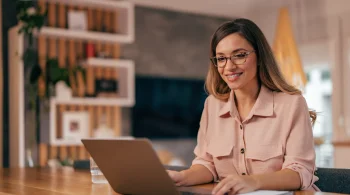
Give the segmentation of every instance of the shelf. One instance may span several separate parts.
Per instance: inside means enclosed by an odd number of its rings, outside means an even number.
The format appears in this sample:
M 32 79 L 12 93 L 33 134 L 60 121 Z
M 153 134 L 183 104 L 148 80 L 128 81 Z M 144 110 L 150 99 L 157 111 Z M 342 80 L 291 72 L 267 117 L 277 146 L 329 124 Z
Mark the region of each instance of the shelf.
M 132 107 L 134 104 L 135 103 L 133 98 L 121 98 L 115 97 L 107 98 L 95 97 L 97 98 L 91 97 L 87 97 L 89 98 L 79 98 L 63 99 L 51 98 L 52 104 L 55 105 L 59 104 L 76 105 L 85 105 L 89 106 L 94 105 L 99 106 L 97 105 L 110 106 L 115 106 L 128 107 Z
M 50 126 L 49 130 L 50 132 L 48 136 L 46 136 L 42 137 L 42 142 L 45 143 L 49 143 L 50 145 L 61 146 L 59 145 L 68 146 L 78 146 L 82 145 L 81 140 L 71 139 L 64 140 L 66 139 L 57 138 L 56 135 L 57 121 L 55 120 L 57 116 L 57 105 L 60 104 L 69 104 L 89 106 L 92 105 L 101 105 L 106 106 L 104 105 L 110 106 L 108 105 L 115 106 L 113 105 L 119 106 L 123 106 L 125 107 L 134 105 L 134 99 L 118 98 L 74 98 L 66 100 L 60 100 L 55 98 L 51 98 L 50 101 L 50 114 L 49 118 L 52 119 L 49 124 Z
M 118 68 L 119 67 L 126 68 L 130 68 L 134 69 L 134 62 L 131 60 L 116 59 L 100 58 L 88 58 L 84 63 L 85 65 L 90 66 L 110 67 L 114 67 Z
M 131 60 L 112 59 L 98 58 L 88 58 L 84 63 L 85 66 L 102 67 L 108 67 L 117 69 L 118 75 L 118 93 L 120 97 L 125 98 L 125 101 L 121 101 L 124 102 L 122 103 L 127 102 L 126 106 L 133 106 L 135 101 L 135 66 L 133 61 Z M 120 103 L 119 101 L 115 100 L 109 100 L 109 102 L 114 103 Z
M 113 9 L 126 9 L 130 8 L 131 5 L 134 5 L 131 2 L 127 1 L 106 0 L 46 0 L 46 2 L 54 2 L 62 4 L 71 5 L 82 5 L 88 7 L 98 8 Z
M 52 146 L 80 146 L 84 144 L 80 141 L 82 140 L 71 140 L 57 139 L 53 139 L 52 141 L 51 139 L 49 144 Z
M 42 27 L 39 34 L 42 35 L 50 37 L 65 38 L 82 40 L 91 41 L 97 41 L 113 43 L 131 43 L 134 41 L 134 37 L 131 35 L 116 34 L 92 31 L 84 31 L 65 29 L 61 28 L 47 27 Z
M 92 31 L 75 30 L 64 28 L 50 27 L 46 26 L 42 27 L 39 34 L 51 37 L 60 37 L 90 41 L 98 41 L 116 43 L 131 43 L 134 41 L 135 31 L 135 26 L 134 3 L 127 1 L 105 0 L 46 0 L 46 2 L 51 2 L 59 4 L 72 5 L 79 6 L 90 7 L 94 9 L 99 8 L 106 10 L 112 10 L 117 12 L 116 20 L 116 25 L 118 25 L 118 33 L 111 33 Z
M 120 85 L 118 90 L 120 90 L 119 97 L 81 97 L 74 97 L 69 99 L 65 99 L 51 98 L 53 104 L 61 104 L 84 105 L 106 105 L 126 107 L 130 107 L 134 106 L 135 102 L 134 94 L 135 88 L 134 84 L 135 80 L 134 61 L 130 60 L 108 59 L 98 58 L 90 58 L 83 63 L 85 66 L 106 67 L 110 67 L 118 69 L 118 72 L 124 70 L 125 74 L 120 74 L 119 77 L 120 79 L 118 80 Z

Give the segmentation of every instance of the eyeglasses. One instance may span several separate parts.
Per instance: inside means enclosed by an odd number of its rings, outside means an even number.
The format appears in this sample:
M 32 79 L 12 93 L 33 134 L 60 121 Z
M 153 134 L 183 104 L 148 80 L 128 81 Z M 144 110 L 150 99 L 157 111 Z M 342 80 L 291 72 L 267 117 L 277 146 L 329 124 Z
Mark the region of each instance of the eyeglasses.
M 256 51 L 253 50 L 251 51 L 246 51 L 242 52 L 242 51 L 237 54 L 231 55 L 233 56 L 227 57 L 223 56 L 215 57 L 210 58 L 211 62 L 217 67 L 222 68 L 226 66 L 228 58 L 229 59 L 230 59 L 233 64 L 237 65 L 241 65 L 245 63 L 248 56 L 250 54 Z

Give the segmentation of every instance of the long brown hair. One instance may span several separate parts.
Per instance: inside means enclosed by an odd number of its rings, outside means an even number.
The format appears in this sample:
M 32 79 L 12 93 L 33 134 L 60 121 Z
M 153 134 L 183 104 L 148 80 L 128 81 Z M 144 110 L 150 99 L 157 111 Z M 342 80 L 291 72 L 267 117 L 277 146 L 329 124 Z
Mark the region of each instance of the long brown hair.
M 302 95 L 302 91 L 287 83 L 280 70 L 274 57 L 272 50 L 260 28 L 253 22 L 247 19 L 242 18 L 224 23 L 219 27 L 213 35 L 211 40 L 210 57 L 214 57 L 216 54 L 216 47 L 221 40 L 227 36 L 234 33 L 238 33 L 246 39 L 253 47 L 257 56 L 258 70 L 257 68 L 258 82 L 270 89 L 271 91 L 282 92 L 293 95 L 296 94 Z M 205 84 L 206 91 L 218 99 L 225 101 L 227 101 L 231 90 L 226 83 L 221 77 L 215 65 L 211 62 L 209 68 Z M 315 111 L 309 111 L 312 124 L 316 121 L 317 116 Z

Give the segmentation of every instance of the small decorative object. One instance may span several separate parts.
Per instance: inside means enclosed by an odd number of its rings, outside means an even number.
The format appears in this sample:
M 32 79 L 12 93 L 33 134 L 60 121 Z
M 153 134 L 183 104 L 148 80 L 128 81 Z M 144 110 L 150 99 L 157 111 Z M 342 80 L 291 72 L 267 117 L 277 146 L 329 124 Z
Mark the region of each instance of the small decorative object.
M 46 74 L 44 74 L 44 72 L 40 66 L 38 64 L 32 67 L 32 69 L 30 73 L 30 83 L 33 85 L 37 83 L 39 83 L 40 79 L 45 79 L 42 81 L 46 84 L 42 85 L 38 85 L 38 88 L 43 87 L 42 91 L 46 92 L 44 93 L 46 94 L 41 97 L 49 98 L 52 94 L 50 92 L 49 87 L 55 87 L 56 89 L 56 84 L 61 81 L 65 83 L 65 84 L 73 90 L 71 90 L 72 94 L 76 89 L 77 85 L 76 76 L 78 72 L 82 72 L 79 74 L 81 79 L 84 79 L 85 71 L 81 66 L 75 66 L 74 68 L 70 68 L 60 67 L 58 64 L 58 59 L 56 58 L 48 58 L 46 64 Z M 59 95 L 59 92 L 56 92 L 56 95 Z
M 56 83 L 55 88 L 56 98 L 61 100 L 65 99 L 66 100 L 72 98 L 72 89 L 68 86 L 67 86 L 66 82 L 62 81 L 60 81 Z
M 87 43 L 86 46 L 86 56 L 87 58 L 91 58 L 95 56 L 95 48 L 93 43 Z
M 26 149 L 26 153 L 27 165 L 29 167 L 34 167 L 34 162 L 32 157 L 32 153 L 31 149 Z
M 109 58 L 109 56 L 105 51 L 101 51 L 97 53 L 97 57 L 100 58 L 105 58 L 103 59 L 108 58 Z
M 116 94 L 118 90 L 118 81 L 113 79 L 96 79 L 95 82 L 95 87 L 97 96 L 103 97 L 105 96 L 109 96 L 111 94 Z
M 115 131 L 114 133 L 113 129 L 109 128 L 107 124 L 106 117 L 107 116 L 103 115 L 100 118 L 98 127 L 94 132 L 94 137 L 97 138 L 110 138 L 115 137 Z
M 62 167 L 62 163 L 57 159 L 49 159 L 47 165 L 48 163 L 48 167 L 53 168 L 61 168 Z
M 86 12 L 84 11 L 70 10 L 68 13 L 68 25 L 69 29 L 76 30 L 83 30 L 83 31 L 87 30 L 87 19 Z
M 87 138 L 89 134 L 88 132 L 89 130 L 89 113 L 87 112 L 74 112 L 68 111 L 62 113 L 63 117 L 63 139 L 68 140 L 76 141 L 80 141 L 83 138 Z

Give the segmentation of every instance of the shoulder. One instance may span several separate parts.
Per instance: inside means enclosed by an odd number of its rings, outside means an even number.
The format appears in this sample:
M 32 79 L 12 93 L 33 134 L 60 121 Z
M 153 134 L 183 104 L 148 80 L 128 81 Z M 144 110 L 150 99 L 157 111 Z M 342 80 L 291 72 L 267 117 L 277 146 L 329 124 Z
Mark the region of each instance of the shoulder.
M 305 98 L 300 94 L 293 94 L 293 95 L 282 92 L 273 92 L 274 94 L 274 102 L 275 106 L 280 106 L 285 108 L 287 107 L 296 109 L 300 108 L 307 107 L 307 104 Z
M 206 104 L 207 104 L 211 103 L 214 104 L 218 102 L 219 101 L 221 101 L 216 98 L 215 97 L 214 95 L 210 95 L 206 98 L 206 102 L 205 100 Z
M 217 98 L 213 95 L 209 95 L 206 99 L 205 102 L 205 106 L 208 108 L 221 107 L 226 103 L 228 102 L 226 101 L 224 101 Z

